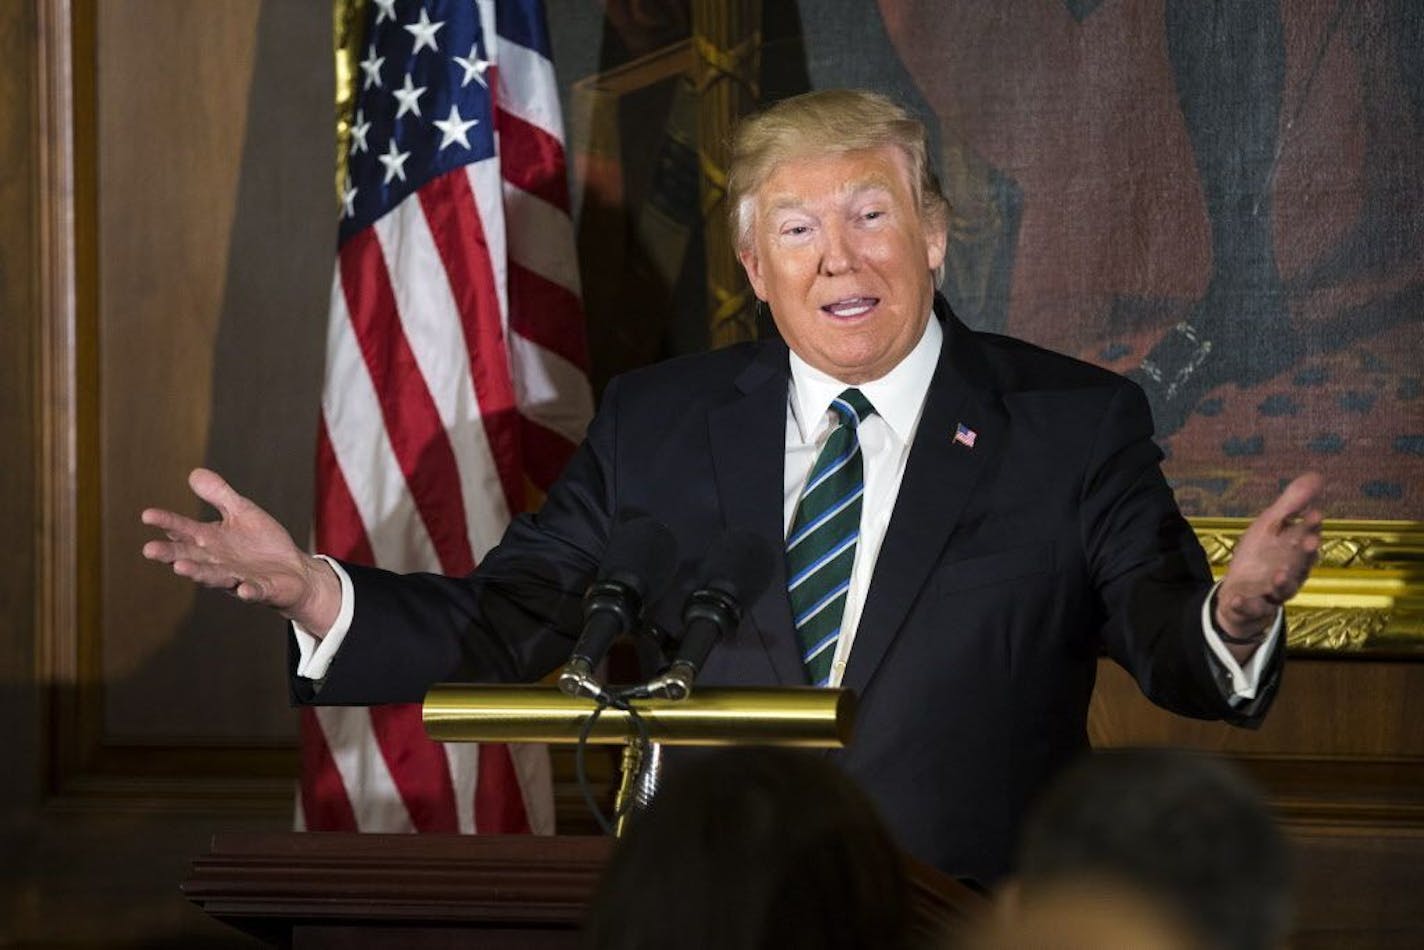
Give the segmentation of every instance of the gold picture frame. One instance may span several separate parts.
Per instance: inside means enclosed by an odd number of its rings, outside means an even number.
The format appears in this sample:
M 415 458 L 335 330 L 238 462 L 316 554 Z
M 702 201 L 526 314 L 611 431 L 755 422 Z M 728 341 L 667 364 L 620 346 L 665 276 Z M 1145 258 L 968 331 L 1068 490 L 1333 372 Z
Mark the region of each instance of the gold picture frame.
M 1288 645 L 1293 651 L 1384 654 L 1424 652 L 1424 521 L 1327 520 L 1323 528 L 1320 558 L 1307 583 L 1287 607 Z M 1242 518 L 1189 518 L 1206 552 L 1214 574 L 1220 577 L 1250 520 Z

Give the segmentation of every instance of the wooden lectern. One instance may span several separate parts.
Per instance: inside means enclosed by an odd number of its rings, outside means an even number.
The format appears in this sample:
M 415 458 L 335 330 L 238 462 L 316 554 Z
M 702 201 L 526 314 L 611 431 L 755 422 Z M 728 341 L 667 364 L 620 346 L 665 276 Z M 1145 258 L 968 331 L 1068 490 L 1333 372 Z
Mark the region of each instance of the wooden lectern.
M 606 837 L 563 837 L 295 833 L 216 836 L 208 854 L 194 861 L 182 892 L 212 916 L 275 945 L 299 948 L 468 947 L 497 948 L 578 947 L 586 908 L 615 841 Z M 649 739 L 665 744 L 696 745 L 744 744 L 837 747 L 849 742 L 854 696 L 838 689 L 703 689 L 685 701 L 640 701 L 635 705 Z M 431 736 L 446 741 L 576 742 L 593 708 L 592 701 L 567 697 L 550 687 L 445 685 L 434 688 L 427 697 L 424 716 Z M 986 906 L 983 897 L 932 868 L 907 858 L 913 931 L 926 936 L 950 931 Z M 641 732 L 625 713 L 607 709 L 590 733 L 591 741 L 636 744 Z M 631 795 L 647 754 L 626 755 L 622 801 Z

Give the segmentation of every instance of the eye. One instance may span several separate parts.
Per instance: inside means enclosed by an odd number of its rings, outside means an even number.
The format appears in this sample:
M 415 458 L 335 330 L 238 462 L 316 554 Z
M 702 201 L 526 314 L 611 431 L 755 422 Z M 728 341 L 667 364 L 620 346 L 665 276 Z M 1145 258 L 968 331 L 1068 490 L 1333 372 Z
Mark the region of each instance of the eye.
M 868 221 L 874 221 L 882 218 L 886 215 L 886 211 L 875 209 L 877 210 L 868 210 L 862 214 L 862 219 Z

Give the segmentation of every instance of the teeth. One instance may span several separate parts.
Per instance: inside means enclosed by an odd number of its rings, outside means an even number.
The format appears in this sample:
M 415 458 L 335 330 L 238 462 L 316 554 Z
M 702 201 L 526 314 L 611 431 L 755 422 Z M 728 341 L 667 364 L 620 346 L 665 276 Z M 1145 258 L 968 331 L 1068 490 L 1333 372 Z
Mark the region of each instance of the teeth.
M 853 298 L 828 305 L 824 309 L 839 317 L 854 317 L 869 312 L 877 301 L 875 298 Z

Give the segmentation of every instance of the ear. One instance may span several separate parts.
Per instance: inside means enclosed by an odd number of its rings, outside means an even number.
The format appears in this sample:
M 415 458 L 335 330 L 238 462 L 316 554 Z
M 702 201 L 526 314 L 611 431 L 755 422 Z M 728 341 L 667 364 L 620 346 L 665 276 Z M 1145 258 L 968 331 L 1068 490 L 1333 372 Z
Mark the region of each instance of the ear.
M 765 281 L 760 265 L 760 261 L 754 246 L 747 245 L 738 248 L 737 255 L 739 260 L 742 265 L 756 297 L 763 302 L 767 300 Z
M 927 249 L 927 260 L 928 270 L 932 273 L 940 267 L 944 262 L 947 251 L 947 229 L 942 227 L 938 228 L 929 225 L 923 230 Z

